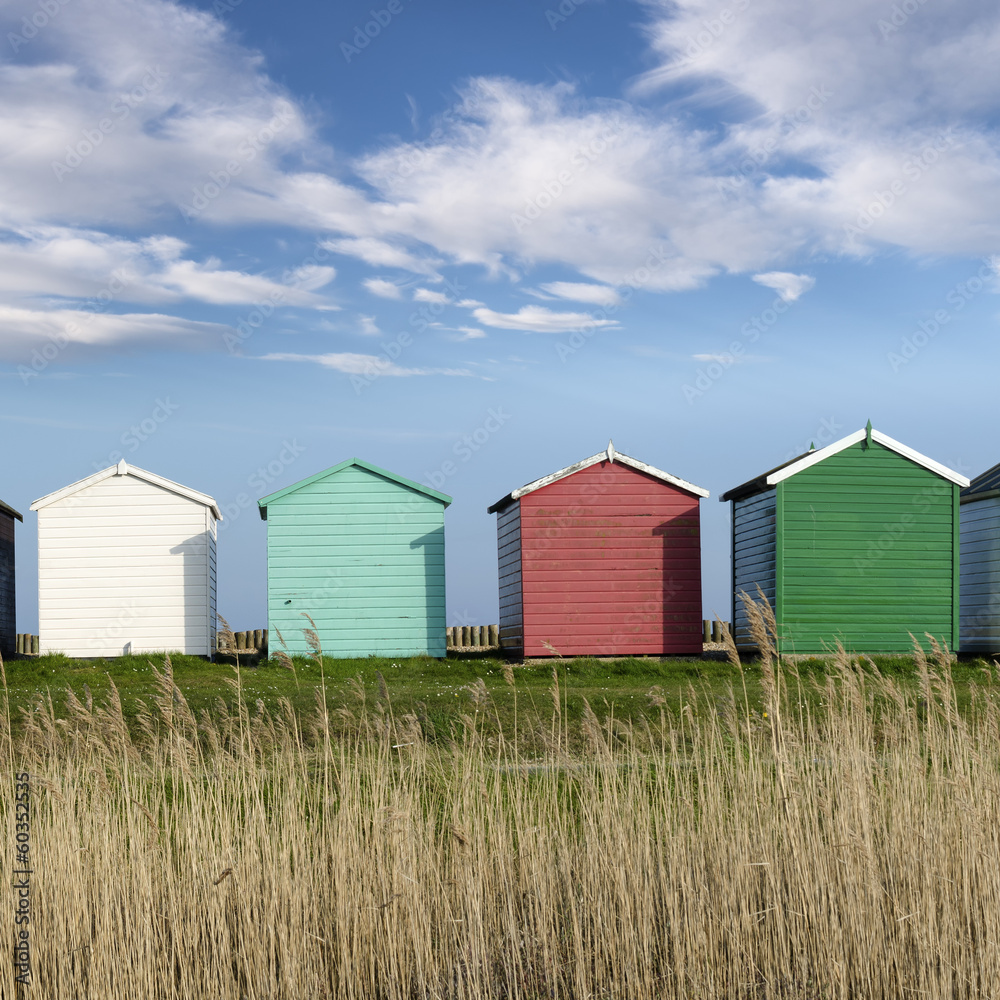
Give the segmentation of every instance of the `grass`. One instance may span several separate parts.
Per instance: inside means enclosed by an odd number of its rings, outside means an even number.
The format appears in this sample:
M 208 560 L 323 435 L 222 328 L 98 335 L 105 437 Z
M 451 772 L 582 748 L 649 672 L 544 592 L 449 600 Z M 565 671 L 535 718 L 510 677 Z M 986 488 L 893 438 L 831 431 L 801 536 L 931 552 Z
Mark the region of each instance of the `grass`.
M 738 676 L 727 660 L 695 658 L 578 658 L 514 665 L 521 713 L 545 714 L 550 710 L 553 669 L 559 677 L 563 711 L 572 722 L 580 722 L 585 698 L 601 721 L 609 716 L 635 723 L 656 718 L 661 700 L 676 710 L 689 703 L 694 711 L 713 711 L 726 701 Z M 504 680 L 505 661 L 487 654 L 452 654 L 446 661 L 427 657 L 389 659 L 373 657 L 349 660 L 323 658 L 329 711 L 355 707 L 361 687 L 371 705 L 378 701 L 381 675 L 396 713 L 413 714 L 425 720 L 428 733 L 447 734 L 472 704 L 473 690 L 481 679 L 490 698 L 491 710 L 508 734 L 513 730 L 515 696 Z M 124 718 L 132 725 L 157 692 L 156 670 L 163 665 L 163 653 L 83 661 L 54 655 L 8 662 L 7 666 L 10 704 L 15 725 L 40 697 L 51 704 L 56 718 L 66 718 L 68 691 L 83 703 L 106 698 L 113 683 L 121 700 Z M 286 700 L 300 716 L 313 711 L 322 671 L 314 658 L 295 657 L 292 671 L 275 659 L 240 668 L 242 696 L 255 711 L 258 703 L 274 714 Z M 217 712 L 221 699 L 228 711 L 234 711 L 235 695 L 229 683 L 236 675 L 231 665 L 171 653 L 173 680 L 196 716 L 202 711 Z M 804 680 L 799 696 L 818 708 L 823 699 L 820 685 L 834 665 L 835 656 L 800 660 L 795 667 Z M 876 655 L 861 667 L 895 677 L 903 688 L 915 689 L 920 680 L 913 656 Z M 957 662 L 951 671 L 960 710 L 968 706 L 972 687 L 991 669 L 983 660 Z M 748 703 L 760 712 L 764 697 L 759 659 L 746 662 L 740 683 L 745 683 Z
M 758 607 L 755 622 L 765 653 L 748 676 L 714 662 L 574 661 L 514 670 L 496 661 L 407 662 L 391 680 L 386 663 L 308 661 L 241 671 L 214 704 L 220 669 L 179 660 L 152 668 L 142 659 L 81 667 L 59 662 L 11 663 L 0 702 L 0 757 L 31 776 L 31 825 L 33 993 L 95 1000 L 411 998 L 793 998 L 949 998 L 1000 994 L 1000 845 L 1000 678 L 990 671 L 969 674 L 963 710 L 947 653 L 879 666 L 841 653 L 812 667 L 783 663 L 768 647 L 768 613 Z M 38 699 L 13 727 L 8 702 L 77 671 L 93 671 L 91 698 Z M 459 702 L 437 730 L 409 707 L 458 684 Z M 7 845 L 15 843 L 12 782 L 0 783 L 0 822 Z M 304 700 L 255 703 L 267 680 Z M 0 937 L 14 939 L 13 906 L 0 907 Z M 0 996 L 15 996 L 10 962 L 0 964 Z M 614 712 L 587 696 L 611 686 L 618 694 Z M 621 691 L 644 691 L 641 707 L 627 713 Z

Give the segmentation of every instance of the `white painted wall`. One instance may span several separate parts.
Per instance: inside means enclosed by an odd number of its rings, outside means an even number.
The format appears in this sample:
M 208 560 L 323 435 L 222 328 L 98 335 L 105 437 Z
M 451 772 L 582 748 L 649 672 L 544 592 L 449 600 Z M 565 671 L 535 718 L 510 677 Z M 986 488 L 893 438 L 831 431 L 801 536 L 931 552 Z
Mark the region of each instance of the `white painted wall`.
M 131 652 L 178 651 L 194 655 L 210 655 L 214 647 L 216 603 L 215 565 L 216 525 L 212 508 L 134 475 L 113 475 L 38 509 L 40 651 L 85 657 L 121 655 L 128 645 Z

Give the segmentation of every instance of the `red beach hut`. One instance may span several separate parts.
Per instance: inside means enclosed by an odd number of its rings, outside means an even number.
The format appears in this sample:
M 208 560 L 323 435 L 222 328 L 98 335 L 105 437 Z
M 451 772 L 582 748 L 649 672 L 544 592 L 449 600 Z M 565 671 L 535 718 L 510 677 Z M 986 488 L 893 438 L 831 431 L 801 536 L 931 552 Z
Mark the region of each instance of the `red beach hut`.
M 487 509 L 498 514 L 498 541 L 501 647 L 512 656 L 635 655 L 700 654 L 702 650 L 699 499 L 710 495 L 707 490 L 615 451 L 612 442 L 603 452 L 516 489 Z

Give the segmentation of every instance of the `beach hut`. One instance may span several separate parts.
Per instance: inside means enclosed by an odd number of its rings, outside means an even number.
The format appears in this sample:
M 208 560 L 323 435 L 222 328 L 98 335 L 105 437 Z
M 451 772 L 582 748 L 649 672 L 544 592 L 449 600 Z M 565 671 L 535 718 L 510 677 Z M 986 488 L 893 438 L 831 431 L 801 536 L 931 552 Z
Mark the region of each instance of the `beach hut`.
M 0 500 L 0 655 L 7 657 L 15 653 L 16 633 L 15 567 L 15 542 L 14 533 L 15 521 L 23 521 L 23 515 Z
M 702 615 L 699 502 L 709 491 L 620 453 L 610 443 L 605 451 L 516 489 L 487 509 L 497 513 L 501 647 L 510 655 L 530 657 L 589 655 L 639 655 L 700 654 L 702 650 Z
M 38 512 L 39 592 L 39 632 L 41 653 L 60 652 L 72 657 L 94 657 L 163 650 L 206 656 L 214 653 L 216 629 L 216 521 L 222 517 L 213 498 L 122 462 L 35 501 L 30 508 Z
M 961 493 L 960 524 L 961 569 L 960 578 L 961 605 L 960 624 L 960 647 L 963 652 L 978 653 L 1000 653 L 1000 463 L 973 479 Z
M 805 453 L 725 493 L 720 500 L 732 503 L 734 630 L 738 647 L 753 648 L 739 592 L 758 598 L 758 586 L 774 608 L 784 652 L 812 653 L 831 648 L 838 639 L 847 649 L 862 652 L 905 651 L 912 647 L 911 634 L 921 639 L 928 632 L 957 649 L 959 625 L 959 492 L 970 483 L 966 478 L 868 426 L 822 449 Z
M 452 498 L 355 457 L 259 500 L 261 517 L 267 520 L 268 625 L 271 650 L 286 648 L 290 654 L 307 654 L 310 648 L 302 631 L 310 626 L 304 614 L 312 618 L 324 653 L 335 657 L 446 655 L 444 532 L 444 512 Z

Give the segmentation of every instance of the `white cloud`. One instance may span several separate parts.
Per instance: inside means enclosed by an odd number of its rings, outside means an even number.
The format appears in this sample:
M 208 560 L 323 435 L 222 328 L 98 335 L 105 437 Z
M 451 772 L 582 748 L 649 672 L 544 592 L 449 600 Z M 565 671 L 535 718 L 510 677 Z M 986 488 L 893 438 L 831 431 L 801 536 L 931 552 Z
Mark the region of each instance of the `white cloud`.
M 464 334 L 463 340 L 481 339 L 488 337 L 484 330 L 474 327 L 462 326 L 457 328 L 460 332 Z
M 751 276 L 753 281 L 766 287 L 776 290 L 781 298 L 786 302 L 794 302 L 804 293 L 812 288 L 815 284 L 815 278 L 802 274 L 797 274 L 786 272 L 774 271 Z
M 381 332 L 378 327 L 374 317 L 366 315 L 359 315 L 359 320 L 361 333 L 366 336 L 380 336 Z
M 382 298 L 398 300 L 402 297 L 400 286 L 389 280 L 378 278 L 370 278 L 363 281 L 364 287 L 372 294 Z
M 107 232 L 161 232 L 185 213 L 194 243 L 210 224 L 291 226 L 325 234 L 324 249 L 433 280 L 444 266 L 474 264 L 519 279 L 544 264 L 573 270 L 586 280 L 543 284 L 547 294 L 600 306 L 623 284 L 663 291 L 697 288 L 719 272 L 776 274 L 812 253 L 858 255 L 885 246 L 917 254 L 989 254 L 1000 244 L 1000 90 L 997 86 L 1000 10 L 979 0 L 921 5 L 897 31 L 884 0 L 847 0 L 833 7 L 786 0 L 739 0 L 733 20 L 716 33 L 717 0 L 646 0 L 648 39 L 659 65 L 637 83 L 644 102 L 585 99 L 567 83 L 534 86 L 500 78 L 471 79 L 429 140 L 387 142 L 352 163 L 321 141 L 309 116 L 267 73 L 261 56 L 239 45 L 219 18 L 169 0 L 73 0 L 26 46 L 0 66 L 0 229 L 16 234 L 0 245 L 0 295 L 19 307 L 32 294 L 82 299 L 100 292 L 114 269 L 139 254 L 129 301 L 240 304 L 271 295 L 282 283 L 208 260 L 169 235 L 121 240 Z M 316 294 L 334 275 L 319 268 L 289 291 L 288 304 L 329 308 Z M 36 0 L 8 0 L 0 10 L 0 36 L 6 39 L 39 9 Z M 656 105 L 656 99 L 681 83 L 685 103 Z M 374 295 L 391 296 L 386 278 L 371 278 L 364 285 Z M 45 228 L 61 227 L 64 236 L 36 237 Z
M 288 282 L 277 282 L 264 276 L 222 268 L 218 259 L 200 263 L 180 257 L 189 247 L 177 238 L 158 236 L 137 240 L 127 240 L 91 230 L 77 230 L 58 227 L 39 227 L 18 232 L 0 231 L 0 296 L 12 301 L 54 296 L 70 299 L 112 298 L 118 301 L 142 303 L 203 302 L 218 305 L 250 304 L 265 300 L 293 306 L 331 308 L 330 302 L 313 292 L 329 283 L 336 273 L 333 267 L 315 265 L 293 268 L 286 276 Z
M 434 275 L 442 262 L 438 259 L 421 257 L 403 248 L 372 237 L 338 239 L 322 242 L 321 247 L 337 253 L 358 258 L 371 265 L 381 267 L 394 267 L 425 275 Z
M 540 285 L 543 291 L 560 298 L 601 306 L 619 305 L 622 299 L 616 290 L 610 286 L 587 283 L 565 282 L 553 282 Z
M 0 342 L 0 356 L 3 360 L 31 365 L 36 353 L 45 361 L 52 361 L 75 348 L 108 348 L 147 347 L 182 344 L 190 348 L 221 348 L 226 334 L 231 332 L 230 327 L 220 324 L 194 321 L 167 315 L 145 313 L 137 314 L 104 314 L 72 309 L 36 310 L 0 305 L 0 329 L 4 330 Z
M 503 329 L 519 330 L 529 332 L 560 333 L 578 329 L 586 325 L 600 328 L 617 326 L 614 320 L 596 320 L 587 313 L 571 312 L 554 312 L 544 307 L 528 305 L 513 314 L 503 314 L 487 308 L 476 308 L 473 313 L 477 321 L 486 326 Z
M 413 294 L 413 300 L 420 302 L 424 302 L 443 305 L 447 304 L 451 301 L 446 294 L 428 289 L 424 288 L 416 288 Z
M 458 301 L 456 304 L 461 307 L 466 308 L 474 308 L 484 306 L 485 302 L 473 299 L 468 298 Z
M 261 357 L 261 360 L 313 363 L 346 374 L 366 376 L 395 376 L 399 377 L 436 375 L 469 377 L 474 373 L 466 369 L 438 368 L 408 368 L 400 366 L 384 357 L 372 355 L 352 353 L 329 353 L 318 355 L 311 355 L 287 353 L 271 353 Z

